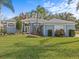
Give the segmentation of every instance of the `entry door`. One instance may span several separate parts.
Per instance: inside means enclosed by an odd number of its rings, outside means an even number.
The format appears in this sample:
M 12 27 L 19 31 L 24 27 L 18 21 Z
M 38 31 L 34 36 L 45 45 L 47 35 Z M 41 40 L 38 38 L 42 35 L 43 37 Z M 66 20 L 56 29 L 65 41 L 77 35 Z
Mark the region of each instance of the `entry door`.
M 48 36 L 52 36 L 52 30 L 48 30 Z
M 27 33 L 31 32 L 30 31 L 30 27 L 28 26 L 26 26 L 25 31 Z

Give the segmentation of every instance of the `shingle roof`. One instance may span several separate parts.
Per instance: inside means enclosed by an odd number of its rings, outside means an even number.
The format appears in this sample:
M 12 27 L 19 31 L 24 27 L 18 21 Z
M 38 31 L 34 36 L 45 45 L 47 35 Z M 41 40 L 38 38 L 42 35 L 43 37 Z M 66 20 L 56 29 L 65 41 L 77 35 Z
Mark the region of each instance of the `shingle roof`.
M 28 23 L 36 23 L 37 21 L 37 19 L 30 18 L 30 19 L 21 20 Z M 38 19 L 38 23 L 43 23 L 47 20 L 42 19 Z
M 55 19 L 46 20 L 42 19 L 38 19 L 38 24 L 39 23 L 65 23 L 70 24 L 74 24 L 76 23 L 72 21 L 60 20 L 62 19 L 57 19 L 53 18 Z M 37 19 L 30 19 L 28 20 L 27 21 L 27 22 L 34 23 L 36 23 L 37 21 Z
M 60 19 L 54 19 L 56 18 L 52 19 L 48 21 L 44 22 L 47 23 L 69 23 L 72 24 L 70 23 L 75 24 L 75 22 L 71 21 L 62 20 Z

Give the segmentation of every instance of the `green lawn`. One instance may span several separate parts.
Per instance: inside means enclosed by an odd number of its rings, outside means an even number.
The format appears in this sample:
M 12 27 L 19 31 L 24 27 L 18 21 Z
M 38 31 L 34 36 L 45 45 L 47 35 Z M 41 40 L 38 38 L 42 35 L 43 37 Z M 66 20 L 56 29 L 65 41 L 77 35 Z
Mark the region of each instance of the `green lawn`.
M 29 37 L 25 35 L 11 35 L 9 36 L 0 36 L 0 59 L 79 59 L 79 38 L 70 38 L 72 37 L 68 38 L 69 37 L 60 38 L 46 37 Z

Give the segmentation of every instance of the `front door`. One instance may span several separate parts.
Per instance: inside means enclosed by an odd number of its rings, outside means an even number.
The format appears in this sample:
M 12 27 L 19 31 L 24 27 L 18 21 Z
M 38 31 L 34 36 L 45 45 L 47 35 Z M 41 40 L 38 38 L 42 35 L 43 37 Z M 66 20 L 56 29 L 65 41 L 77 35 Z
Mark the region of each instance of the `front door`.
M 31 32 L 30 31 L 30 27 L 28 26 L 26 26 L 25 31 L 27 33 Z
M 52 36 L 52 30 L 48 30 L 48 36 Z

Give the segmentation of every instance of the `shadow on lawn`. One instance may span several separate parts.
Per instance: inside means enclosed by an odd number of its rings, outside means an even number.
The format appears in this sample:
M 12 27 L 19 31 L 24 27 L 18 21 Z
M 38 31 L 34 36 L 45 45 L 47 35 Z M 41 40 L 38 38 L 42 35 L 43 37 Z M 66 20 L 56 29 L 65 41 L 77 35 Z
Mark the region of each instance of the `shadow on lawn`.
M 77 41 L 66 42 L 62 42 L 58 43 L 52 45 L 52 47 L 59 45 L 69 44 L 79 42 L 79 40 L 75 40 Z
M 17 51 L 10 53 L 5 54 L 1 56 L 0 57 L 8 58 L 6 57 L 10 58 L 21 59 L 41 59 L 41 57 L 49 57 L 49 59 L 50 59 L 51 56 L 53 58 L 54 55 L 55 57 L 58 56 L 66 56 L 64 57 L 69 56 L 69 57 L 74 56 L 79 56 L 79 54 L 78 50 L 74 51 L 75 50 L 65 49 L 60 49 L 62 48 L 58 47 L 59 45 L 68 44 L 72 43 L 79 42 L 79 40 L 75 41 L 67 42 L 63 42 L 50 45 L 43 46 L 43 43 L 46 43 L 44 42 L 41 43 L 40 41 L 41 45 L 37 46 L 27 46 L 23 43 L 19 42 L 20 43 L 15 43 L 14 45 L 15 49 L 16 47 L 20 48 L 22 48 Z M 47 52 L 50 51 L 52 52 L 52 54 L 50 54 L 44 55 L 46 52 Z M 54 53 L 53 55 L 53 52 L 58 53 L 55 55 Z M 42 54 L 43 54 L 43 55 L 42 55 Z

